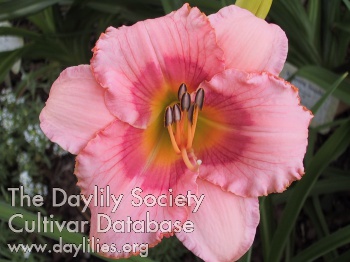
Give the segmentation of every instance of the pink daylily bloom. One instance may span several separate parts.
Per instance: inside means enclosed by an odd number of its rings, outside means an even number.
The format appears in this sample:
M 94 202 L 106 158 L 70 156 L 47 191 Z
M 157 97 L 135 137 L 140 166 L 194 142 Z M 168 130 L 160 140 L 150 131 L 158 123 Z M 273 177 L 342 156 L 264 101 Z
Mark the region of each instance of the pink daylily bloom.
M 96 44 L 91 64 L 67 68 L 53 84 L 47 103 L 40 116 L 41 128 L 50 139 L 77 156 L 75 173 L 78 178 L 78 185 L 85 196 L 93 195 L 98 185 L 98 197 L 104 196 L 109 185 L 111 195 L 124 196 L 116 211 L 113 206 L 90 204 L 91 214 L 90 237 L 122 250 L 123 245 L 146 243 L 153 247 L 165 236 L 176 235 L 189 250 L 206 261 L 230 261 L 239 259 L 252 245 L 259 220 L 258 196 L 284 191 L 290 183 L 301 178 L 304 172 L 303 159 L 307 145 L 308 127 L 312 114 L 300 104 L 297 89 L 276 75 L 281 71 L 287 55 L 287 40 L 285 34 L 278 26 L 269 24 L 237 6 L 225 7 L 217 13 L 207 17 L 197 9 L 185 4 L 182 8 L 163 17 L 139 22 L 130 27 L 108 28 Z M 194 227 L 193 232 L 187 233 L 172 224 L 169 231 L 159 230 L 155 232 L 127 232 L 120 227 L 102 232 L 108 225 L 107 215 L 113 221 L 145 221 L 146 215 L 158 223 L 165 221 L 178 221 L 179 225 L 192 220 Z M 135 206 L 135 197 L 131 193 L 136 188 L 140 197 L 165 195 L 161 202 L 153 206 Z M 168 199 L 181 195 L 186 196 L 190 192 L 204 198 L 199 207 L 187 198 L 181 203 L 171 205 Z M 114 258 L 127 257 L 143 250 L 136 249 L 131 252 L 106 252 L 102 254 Z M 100 214 L 106 215 L 101 220 Z

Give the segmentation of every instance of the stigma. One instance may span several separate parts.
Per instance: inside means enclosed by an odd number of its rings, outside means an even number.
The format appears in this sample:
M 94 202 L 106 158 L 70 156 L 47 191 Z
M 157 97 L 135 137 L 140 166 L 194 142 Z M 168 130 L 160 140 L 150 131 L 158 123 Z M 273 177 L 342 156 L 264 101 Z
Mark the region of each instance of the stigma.
M 194 151 L 192 147 L 199 113 L 202 109 L 204 104 L 204 90 L 200 87 L 196 92 L 194 101 L 191 101 L 191 95 L 187 91 L 187 87 L 184 83 L 180 85 L 178 92 L 178 102 L 171 106 L 165 108 L 164 125 L 168 130 L 171 142 L 174 150 L 177 154 L 181 155 L 184 162 L 189 169 L 194 172 L 197 172 L 202 162 L 201 160 L 197 160 L 194 155 Z M 189 156 L 190 154 L 195 161 L 195 163 L 191 162 Z

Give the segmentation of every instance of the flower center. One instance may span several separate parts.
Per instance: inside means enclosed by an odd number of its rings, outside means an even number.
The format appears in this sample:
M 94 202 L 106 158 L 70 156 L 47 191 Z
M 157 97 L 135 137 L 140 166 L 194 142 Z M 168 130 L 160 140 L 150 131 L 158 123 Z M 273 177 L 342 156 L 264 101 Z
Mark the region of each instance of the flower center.
M 198 119 L 198 113 L 202 110 L 204 102 L 204 90 L 201 88 L 196 91 L 194 102 L 191 101 L 191 96 L 187 91 L 187 87 L 184 83 L 179 86 L 178 95 L 179 102 L 166 107 L 164 121 L 164 125 L 168 130 L 173 148 L 177 154 L 181 154 L 184 162 L 189 169 L 194 172 L 197 172 L 202 161 L 196 159 L 192 146 Z M 192 163 L 189 157 L 190 155 L 195 162 L 196 163 Z

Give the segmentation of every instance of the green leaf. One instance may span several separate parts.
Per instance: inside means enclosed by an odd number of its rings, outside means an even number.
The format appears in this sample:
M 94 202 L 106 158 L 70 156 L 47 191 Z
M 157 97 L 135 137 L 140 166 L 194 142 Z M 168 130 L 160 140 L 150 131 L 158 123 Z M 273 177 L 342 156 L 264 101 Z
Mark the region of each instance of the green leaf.
M 318 135 L 316 131 L 310 128 L 309 129 L 309 133 L 307 149 L 304 159 L 304 163 L 306 167 L 308 166 L 314 155 L 314 150 L 317 139 L 317 135 Z
M 40 11 L 44 9 L 61 1 L 63 0 L 11 0 L 13 1 L 0 2 L 0 21 L 3 20 L 7 20 L 30 15 Z
M 338 126 L 345 122 L 349 121 L 349 118 L 344 118 L 346 119 L 339 119 L 323 124 L 312 129 L 313 130 L 317 132 L 323 129 L 333 127 Z
M 16 61 L 21 58 L 23 54 L 27 51 L 27 47 L 23 47 L 12 51 L 0 52 L 0 83 L 4 80 L 6 76 L 9 72 L 11 68 Z
M 182 5 L 183 4 L 181 0 L 161 0 L 162 5 L 165 13 L 168 14 L 175 10 L 179 9 Z
M 337 79 L 327 91 L 311 109 L 311 110 L 315 116 L 319 109 L 330 95 L 336 90 L 343 80 L 347 77 L 348 73 L 345 73 Z
M 28 17 L 28 20 L 38 27 L 42 32 L 49 33 L 54 33 L 56 32 L 55 19 L 54 21 L 53 10 L 51 6 L 45 9 L 40 12 Z
M 0 35 L 6 36 L 7 35 L 15 36 L 26 37 L 32 39 L 39 39 L 40 37 L 41 36 L 37 33 L 24 29 L 13 27 L 0 27 Z
M 349 34 L 350 34 L 350 25 L 349 23 L 345 23 L 339 24 L 341 23 L 334 23 L 334 28 L 339 29 Z
M 302 4 L 300 0 L 275 0 L 271 8 L 269 15 L 277 24 L 281 26 L 286 33 L 289 40 L 289 46 L 293 48 L 293 52 L 295 56 L 294 59 L 297 60 L 297 57 L 303 58 L 297 64 L 298 66 L 302 65 L 311 64 L 321 64 L 321 58 L 319 54 L 315 45 L 313 28 L 305 9 Z M 289 52 L 288 59 L 289 59 L 291 54 Z
M 169 14 L 170 13 L 174 10 L 172 4 L 172 2 L 168 0 L 161 0 L 161 1 L 165 14 Z
M 288 239 L 288 237 L 292 230 L 296 222 L 298 215 L 317 180 L 322 171 L 348 147 L 350 143 L 350 121 L 345 123 L 341 126 L 332 134 L 315 155 L 307 168 L 306 173 L 302 179 L 297 183 L 291 196 L 290 197 L 291 201 L 288 201 L 271 243 L 271 247 L 269 257 L 267 261 L 272 262 L 277 262 L 281 261 L 282 254 Z
M 350 1 L 348 0 L 343 0 L 344 5 L 345 4 L 349 11 L 350 11 Z
M 220 9 L 221 9 L 222 5 L 221 5 L 220 1 L 212 1 L 194 0 L 188 0 L 187 2 L 192 6 L 197 6 L 201 11 L 206 13 L 207 14 L 215 13 L 216 12 Z
M 305 203 L 304 207 L 304 211 L 309 217 L 312 222 L 313 225 L 316 230 L 319 239 L 329 235 L 330 234 L 326 220 L 324 215 L 322 209 L 318 196 L 313 196 L 311 201 L 310 199 Z M 325 261 L 329 261 L 333 258 L 338 256 L 338 255 L 335 249 L 332 253 L 329 253 L 324 255 L 324 259 Z
M 252 245 L 249 250 L 236 262 L 249 262 L 251 261 L 252 249 Z
M 343 42 L 347 43 L 344 39 L 340 39 L 339 40 L 340 36 L 335 34 L 333 27 L 334 23 L 338 23 L 341 16 L 341 0 L 333 0 L 331 1 L 323 1 L 323 8 L 324 12 L 323 17 L 323 33 L 322 44 L 323 48 L 322 53 L 324 64 L 329 68 L 333 68 L 338 66 L 342 63 L 344 59 L 346 54 L 341 47 Z M 337 54 L 340 54 L 343 53 L 341 57 Z M 345 51 L 348 49 L 346 47 Z
M 320 40 L 321 20 L 321 4 L 322 4 L 320 0 L 311 0 L 309 1 L 308 2 L 308 18 L 309 16 L 310 23 L 312 30 L 312 39 L 313 43 L 317 48 L 317 52 L 320 53 L 321 49 L 320 43 L 319 38 Z
M 120 5 L 107 3 L 105 1 L 101 1 L 97 2 L 88 1 L 87 4 L 88 7 L 102 12 L 114 14 L 119 14 L 123 12 L 124 11 L 124 7 Z
M 322 207 L 318 196 L 313 196 L 312 198 L 312 202 L 317 215 L 315 217 L 321 227 L 322 231 L 322 237 L 331 235 L 327 224 L 326 218 L 323 213 Z M 333 250 L 331 253 L 325 253 L 325 255 L 324 257 L 327 262 L 328 260 L 328 258 L 333 258 L 338 256 L 338 254 L 337 250 Z
M 122 22 L 129 21 L 135 22 L 146 19 L 158 17 L 164 15 L 164 10 L 160 0 L 136 0 L 132 1 L 128 0 L 117 0 L 119 1 L 111 0 L 88 0 L 83 3 L 88 7 L 92 9 L 111 14 L 118 14 Z
M 235 4 L 236 5 L 247 10 L 248 10 L 256 16 L 260 18 L 265 19 L 271 7 L 272 1 L 273 0 L 258 0 L 254 1 L 246 0 L 237 0 Z
M 337 179 L 342 178 L 350 178 L 350 170 L 345 169 L 345 170 L 333 167 L 329 167 L 327 168 L 326 168 L 323 175 L 326 177 Z
M 292 262 L 307 261 L 314 261 L 318 258 L 337 248 L 347 244 L 350 243 L 350 224 L 349 226 L 342 228 L 328 236 L 323 238 L 306 249 L 302 251 L 296 256 L 290 261 Z
M 31 85 L 30 83 L 36 83 L 38 79 L 43 77 L 41 76 L 49 76 L 53 78 L 57 78 L 62 68 L 58 66 L 58 63 L 54 63 L 52 62 L 50 63 L 42 66 L 36 70 L 32 70 L 32 71 L 22 76 L 21 82 L 16 86 L 16 90 L 15 91 L 16 97 L 21 97 L 26 90 L 30 91 L 30 93 L 34 96 L 35 91 L 36 88 L 40 88 L 38 85 L 34 84 Z M 48 95 L 50 86 L 46 85 L 47 90 L 45 89 Z M 7 201 L 9 201 L 8 198 Z
M 235 4 L 235 5 L 247 10 L 248 10 L 255 15 L 257 12 L 259 8 L 263 1 L 263 0 L 250 1 L 248 0 L 237 0 Z
M 260 198 L 260 225 L 259 227 L 262 240 L 262 244 L 264 260 L 266 261 L 268 255 L 270 250 L 270 245 L 274 229 L 274 220 L 272 203 L 271 196 L 268 196 Z
M 38 215 L 27 211 L 22 208 L 14 207 L 4 202 L 0 201 L 0 220 L 8 222 L 12 218 L 12 219 L 11 224 L 24 229 L 25 221 L 31 225 L 33 220 L 36 226 L 38 225 Z M 57 241 L 60 241 L 60 239 L 65 243 L 69 243 L 77 245 L 83 244 L 84 241 L 86 246 L 88 245 L 87 236 L 79 233 L 74 233 L 70 232 L 65 228 L 60 232 L 56 224 L 53 223 L 54 227 L 52 231 L 48 230 L 45 232 L 36 232 L 40 235 L 45 236 Z M 132 257 L 128 259 L 121 259 L 117 261 L 124 262 L 129 262 L 127 261 L 136 262 L 152 262 L 153 260 L 147 258 L 139 257 Z M 116 260 L 103 257 L 93 252 L 92 255 L 96 256 L 105 261 L 116 261 Z M 16 214 L 20 214 L 24 216 L 22 220 L 20 217 L 11 218 Z M 43 230 L 44 224 L 41 219 L 40 226 Z M 48 217 L 47 218 L 48 221 L 55 221 Z M 38 227 L 36 227 L 37 231 Z
M 326 91 L 328 90 L 330 86 L 340 79 L 340 76 L 334 73 L 327 69 L 323 68 L 319 66 L 304 66 L 298 70 L 297 74 L 310 80 L 318 85 Z M 350 81 L 347 79 L 345 79 L 334 92 L 334 95 L 345 103 L 350 105 Z
M 337 177 L 332 177 L 334 178 L 324 179 L 320 180 L 316 182 L 309 194 L 309 196 L 316 196 L 324 194 L 330 194 L 349 190 L 350 178 L 344 177 L 341 178 Z M 284 203 L 288 201 L 288 199 L 291 199 L 292 195 L 295 194 L 295 188 L 289 188 L 289 189 L 281 194 L 276 194 L 272 195 L 272 200 L 274 205 L 276 205 Z M 330 176 L 334 176 L 335 174 L 336 173 L 330 172 L 329 171 Z M 345 173 L 350 173 L 347 171 L 342 171 Z M 326 173 L 327 171 L 328 167 L 325 171 Z
M 314 196 L 313 198 L 312 196 L 312 203 L 314 207 L 315 213 L 316 211 L 316 216 L 315 216 L 319 221 L 321 228 L 323 232 L 323 235 L 329 235 L 330 232 L 329 231 L 326 220 L 324 216 L 320 202 L 318 196 Z
M 260 18 L 265 19 L 269 12 L 271 7 L 272 3 L 273 0 L 263 0 L 263 2 L 259 7 L 259 8 L 256 13 L 255 15 Z
M 345 252 L 335 259 L 330 262 L 339 262 L 350 261 L 350 250 L 349 250 Z

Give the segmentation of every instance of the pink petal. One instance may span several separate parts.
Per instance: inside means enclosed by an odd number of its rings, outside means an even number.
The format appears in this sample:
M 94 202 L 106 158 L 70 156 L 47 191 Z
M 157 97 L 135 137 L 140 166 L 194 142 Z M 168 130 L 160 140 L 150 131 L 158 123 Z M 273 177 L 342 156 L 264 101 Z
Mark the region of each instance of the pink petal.
M 115 118 L 107 109 L 104 102 L 104 90 L 95 80 L 88 65 L 79 65 L 81 66 L 70 67 L 63 71 L 51 87 L 50 94 L 45 106 L 40 115 L 41 128 L 48 138 L 52 141 L 57 143 L 63 148 L 71 153 L 76 154 L 86 145 L 89 140 L 93 138 L 98 131 L 110 123 Z
M 86 197 L 94 193 L 94 187 L 103 188 L 105 193 L 108 185 L 110 188 L 110 193 L 118 197 L 123 194 L 123 198 L 118 209 L 113 213 L 113 205 L 103 207 L 101 203 L 97 206 L 90 204 L 91 214 L 91 221 L 90 238 L 99 238 L 99 243 L 115 244 L 119 251 L 125 243 L 132 244 L 148 243 L 150 247 L 155 245 L 165 236 L 171 236 L 173 232 L 160 232 L 146 233 L 142 232 L 118 233 L 111 230 L 105 233 L 98 229 L 98 220 L 103 224 L 99 229 L 103 229 L 108 225 L 106 217 L 98 219 L 98 214 L 107 215 L 113 221 L 122 220 L 127 221 L 128 217 L 133 221 L 140 220 L 146 220 L 146 212 L 150 213 L 150 219 L 160 222 L 167 220 L 184 222 L 187 218 L 189 210 L 188 206 L 163 207 L 158 205 L 151 207 L 142 206 L 136 207 L 132 205 L 132 200 L 138 204 L 139 200 L 130 194 L 137 186 L 144 191 L 135 193 L 144 197 L 149 194 L 157 197 L 163 194 L 176 196 L 180 194 L 186 195 L 188 190 L 196 193 L 197 187 L 195 181 L 198 175 L 188 171 L 182 161 L 171 163 L 156 161 L 163 158 L 158 156 L 158 148 L 154 147 L 152 151 L 148 151 L 144 144 L 145 130 L 133 127 L 123 122 L 117 120 L 91 140 L 77 157 L 77 163 L 75 172 L 78 178 L 78 185 Z M 127 257 L 138 252 L 137 250 L 131 253 L 124 253 L 108 252 L 101 255 L 113 257 Z M 168 189 L 172 189 L 172 194 Z
M 190 8 L 187 3 L 180 9 L 164 17 L 139 22 L 129 27 L 124 26 L 117 29 L 111 27 L 107 29 L 106 33 L 102 34 L 94 49 L 94 56 L 91 62 L 95 76 L 100 84 L 107 89 L 106 100 L 107 105 L 111 112 L 121 120 L 137 127 L 146 127 L 149 123 L 152 112 L 159 105 L 159 101 L 165 100 L 169 103 L 176 99 L 176 93 L 181 83 L 185 82 L 193 92 L 203 80 L 208 80 L 215 74 L 223 70 L 224 65 L 222 61 L 223 51 L 217 46 L 215 33 L 206 16 L 196 8 Z M 155 117 L 162 113 L 167 104 L 161 106 L 161 110 L 155 113 Z
M 282 69 L 287 56 L 288 46 L 288 41 L 285 34 L 281 28 L 273 24 L 269 24 L 263 20 L 256 17 L 250 12 L 234 5 L 222 8 L 218 13 L 209 16 L 209 19 L 217 34 L 218 44 L 223 50 L 225 54 L 225 60 L 226 68 L 233 68 L 249 72 L 255 72 L 268 71 L 274 74 L 278 75 Z
M 243 198 L 222 190 L 218 187 L 201 179 L 197 179 L 199 195 L 204 194 L 204 199 L 196 213 L 190 213 L 189 219 L 194 223 L 194 231 L 191 233 L 185 233 L 183 232 L 176 234 L 186 247 L 199 257 L 206 261 L 222 261 L 235 261 L 245 254 L 252 244 L 255 236 L 257 226 L 260 220 L 258 198 Z
M 303 160 L 307 144 L 308 126 L 313 114 L 300 105 L 297 89 L 289 83 L 268 73 L 254 74 L 249 74 L 229 69 L 217 75 L 209 82 L 202 85 L 206 92 L 206 98 L 204 109 L 209 110 L 214 107 L 216 114 L 207 114 L 203 110 L 203 115 L 209 119 L 198 123 L 205 130 L 212 130 L 211 145 L 205 146 L 199 137 L 194 149 L 199 151 L 197 155 L 203 162 L 200 171 L 200 177 L 220 186 L 225 190 L 229 191 L 241 196 L 255 197 L 274 192 L 282 192 L 295 180 L 300 179 L 304 173 Z

